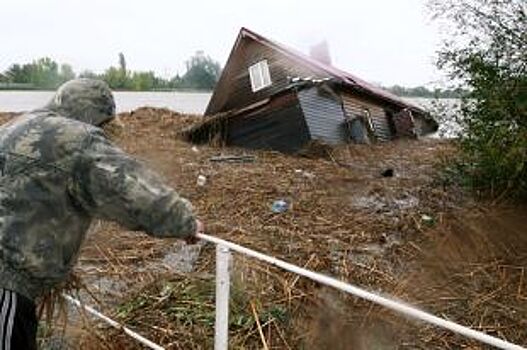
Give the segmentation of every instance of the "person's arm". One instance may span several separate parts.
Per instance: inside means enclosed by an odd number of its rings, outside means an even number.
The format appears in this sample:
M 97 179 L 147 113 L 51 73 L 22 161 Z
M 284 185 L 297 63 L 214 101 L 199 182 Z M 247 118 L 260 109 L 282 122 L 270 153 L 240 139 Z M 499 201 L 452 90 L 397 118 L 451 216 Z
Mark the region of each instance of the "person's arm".
M 74 167 L 74 172 L 70 192 L 75 202 L 94 217 L 115 221 L 132 230 L 141 230 L 151 235 L 159 237 L 166 237 L 191 238 L 202 225 L 194 216 L 190 202 L 178 195 L 174 189 L 164 184 L 159 175 L 145 167 L 142 163 L 127 154 L 107 140 L 103 133 L 99 131 L 91 131 L 84 148 L 79 151 L 78 159 Z

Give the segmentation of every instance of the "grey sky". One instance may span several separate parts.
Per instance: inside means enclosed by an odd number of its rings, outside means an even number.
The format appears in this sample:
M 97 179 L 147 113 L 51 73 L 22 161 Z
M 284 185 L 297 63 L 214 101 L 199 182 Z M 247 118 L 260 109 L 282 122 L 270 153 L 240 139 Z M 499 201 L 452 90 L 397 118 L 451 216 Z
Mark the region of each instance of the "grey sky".
M 433 57 L 438 44 L 438 31 L 431 25 L 425 10 L 425 0 L 330 0 L 320 1 L 298 0 L 270 0 L 262 1 L 240 0 L 208 1 L 130 0 L 3 0 L 0 6 L 0 70 L 5 70 L 13 62 L 27 62 L 37 57 L 48 56 L 58 61 L 72 64 L 76 72 L 87 68 L 99 72 L 111 65 L 117 65 L 119 51 L 125 54 L 130 70 L 153 70 L 164 77 L 184 72 L 184 61 L 199 49 L 224 64 L 240 27 L 245 26 L 263 35 L 305 52 L 314 44 L 324 39 L 328 41 L 334 65 L 370 81 L 391 85 L 396 83 L 409 86 L 434 83 L 440 77 L 433 65 Z

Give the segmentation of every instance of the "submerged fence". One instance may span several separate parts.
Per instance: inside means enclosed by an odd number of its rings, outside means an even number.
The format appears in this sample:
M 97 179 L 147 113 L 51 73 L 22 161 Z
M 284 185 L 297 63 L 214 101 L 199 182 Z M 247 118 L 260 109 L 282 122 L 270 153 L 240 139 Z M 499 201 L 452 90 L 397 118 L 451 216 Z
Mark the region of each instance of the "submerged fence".
M 369 301 L 410 317 L 436 326 L 501 349 L 516 350 L 527 350 L 523 347 L 487 334 L 425 312 L 415 307 L 382 295 L 368 291 L 336 279 L 289 263 L 228 241 L 204 234 L 198 234 L 198 238 L 216 245 L 216 309 L 214 350 L 228 350 L 228 327 L 230 284 L 230 269 L 231 251 L 239 253 L 262 261 L 285 270 L 310 279 L 324 285 L 329 286 L 355 296 Z M 92 308 L 65 294 L 66 299 L 77 306 L 82 307 L 96 317 L 116 328 L 121 329 L 127 334 L 151 349 L 160 350 L 164 348 L 143 337 Z

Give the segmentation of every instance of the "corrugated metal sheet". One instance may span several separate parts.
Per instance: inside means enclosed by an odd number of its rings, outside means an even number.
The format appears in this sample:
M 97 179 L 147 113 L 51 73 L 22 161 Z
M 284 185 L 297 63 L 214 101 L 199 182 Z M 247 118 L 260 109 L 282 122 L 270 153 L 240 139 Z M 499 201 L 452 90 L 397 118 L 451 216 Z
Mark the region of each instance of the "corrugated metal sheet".
M 286 152 L 294 152 L 300 150 L 309 140 L 309 133 L 299 103 L 285 106 L 277 110 L 265 108 L 249 115 L 244 115 L 236 117 L 228 121 L 227 145 L 239 146 L 256 149 L 271 149 Z
M 347 141 L 344 125 L 345 119 L 340 101 L 335 100 L 333 96 L 316 87 L 311 88 L 298 91 L 298 96 L 310 134 L 311 139 L 320 140 L 330 144 L 339 144 Z
M 387 141 L 393 139 L 393 132 L 387 115 L 384 109 L 377 105 L 368 101 L 359 98 L 348 93 L 342 93 L 341 95 L 345 112 L 348 117 L 357 116 L 366 116 L 366 109 L 370 115 L 374 134 L 377 139 L 383 141 Z

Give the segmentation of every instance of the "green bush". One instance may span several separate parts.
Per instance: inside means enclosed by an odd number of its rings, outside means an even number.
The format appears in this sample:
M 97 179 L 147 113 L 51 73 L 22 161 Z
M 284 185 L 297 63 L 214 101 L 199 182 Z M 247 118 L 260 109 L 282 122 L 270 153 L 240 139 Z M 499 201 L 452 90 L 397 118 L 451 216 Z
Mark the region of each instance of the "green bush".
M 459 137 L 462 154 L 459 166 L 464 182 L 480 194 L 494 198 L 506 198 L 527 199 L 527 6 L 524 0 L 432 0 L 430 6 L 436 18 L 448 24 L 450 29 L 449 36 L 439 54 L 438 67 L 448 72 L 453 81 L 468 91 L 462 100 L 459 116 L 459 121 L 462 127 Z

